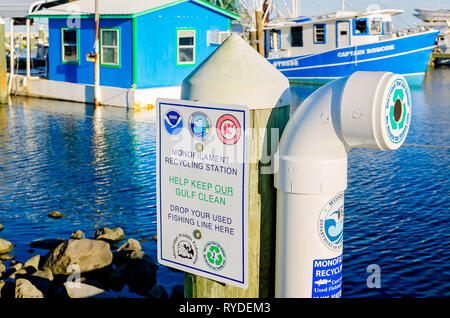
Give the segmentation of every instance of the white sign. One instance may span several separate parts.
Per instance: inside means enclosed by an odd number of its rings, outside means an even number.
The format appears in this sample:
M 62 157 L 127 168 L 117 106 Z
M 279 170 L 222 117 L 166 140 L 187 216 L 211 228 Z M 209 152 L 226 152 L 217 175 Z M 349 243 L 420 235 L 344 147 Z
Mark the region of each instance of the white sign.
M 249 109 L 243 106 L 210 104 L 180 100 L 158 99 L 157 104 L 157 212 L 158 260 L 161 264 L 221 282 L 244 288 L 248 287 L 248 165 L 249 144 L 246 132 L 249 126 Z

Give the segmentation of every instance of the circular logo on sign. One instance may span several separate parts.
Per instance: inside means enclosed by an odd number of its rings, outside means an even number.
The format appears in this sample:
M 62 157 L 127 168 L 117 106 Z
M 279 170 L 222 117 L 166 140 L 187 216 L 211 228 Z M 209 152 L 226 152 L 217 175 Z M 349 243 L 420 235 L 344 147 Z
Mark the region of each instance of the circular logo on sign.
M 175 238 L 172 245 L 172 250 L 174 258 L 179 258 L 188 261 L 192 262 L 194 265 L 197 261 L 198 257 L 198 249 L 193 239 L 189 234 L 179 233 Z
M 233 116 L 229 114 L 225 114 L 219 118 L 216 124 L 216 132 L 218 137 L 224 144 L 231 145 L 236 143 L 239 139 L 241 135 L 241 126 L 238 120 Z
M 323 243 L 330 249 L 335 250 L 341 248 L 343 240 L 344 209 L 344 194 L 345 193 L 341 192 L 328 201 L 322 210 L 319 217 L 318 227 L 319 235 Z
M 207 138 L 210 132 L 211 122 L 208 116 L 202 112 L 195 112 L 190 116 L 189 121 L 189 123 L 191 134 L 195 137 L 203 140 Z
M 182 131 L 183 125 L 184 124 L 182 116 L 177 112 L 173 110 L 171 110 L 166 113 L 164 117 L 164 125 L 167 132 L 171 135 L 178 135 Z
M 225 267 L 226 263 L 226 256 L 225 251 L 222 246 L 218 243 L 213 241 L 210 241 L 204 246 L 203 253 L 204 260 L 208 267 L 216 271 L 220 271 L 221 270 Z
M 397 79 L 390 87 L 385 107 L 385 118 L 387 134 L 390 141 L 394 143 L 399 143 L 404 139 L 407 134 L 411 120 L 411 103 L 408 86 L 402 79 Z

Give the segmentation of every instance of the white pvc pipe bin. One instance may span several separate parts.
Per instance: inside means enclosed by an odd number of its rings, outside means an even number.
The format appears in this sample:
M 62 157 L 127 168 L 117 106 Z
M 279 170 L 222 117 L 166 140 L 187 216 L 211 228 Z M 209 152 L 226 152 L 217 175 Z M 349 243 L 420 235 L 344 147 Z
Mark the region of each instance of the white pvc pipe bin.
M 342 288 L 342 253 L 344 206 L 344 191 L 347 186 L 347 154 L 354 147 L 374 148 L 384 150 L 393 150 L 399 148 L 406 138 L 411 121 L 411 99 L 408 85 L 402 76 L 384 72 L 356 72 L 349 77 L 338 79 L 320 88 L 311 95 L 298 107 L 283 132 L 275 159 L 275 185 L 277 189 L 276 268 L 276 280 L 275 293 L 276 297 L 340 297 Z

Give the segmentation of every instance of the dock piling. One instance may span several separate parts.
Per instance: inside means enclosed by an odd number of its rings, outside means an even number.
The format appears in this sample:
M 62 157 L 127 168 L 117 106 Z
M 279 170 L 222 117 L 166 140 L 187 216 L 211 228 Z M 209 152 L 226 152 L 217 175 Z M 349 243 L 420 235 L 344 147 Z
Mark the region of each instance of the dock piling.
M 216 282 L 206 278 L 185 273 L 185 297 L 193 298 L 211 297 L 215 298 L 236 297 L 269 297 L 274 296 L 275 226 L 276 193 L 273 183 L 273 174 L 271 156 L 275 151 L 282 132 L 289 119 L 291 99 L 289 81 L 262 56 L 237 35 L 233 34 L 206 60 L 183 81 L 181 99 L 215 103 L 242 105 L 248 106 L 250 110 L 250 128 L 249 133 L 250 145 L 248 221 L 249 226 L 248 233 L 248 290 Z
M 6 41 L 5 34 L 5 22 L 1 17 L 0 19 L 0 104 L 7 104 L 8 100 L 7 74 L 6 69 L 6 62 L 5 41 Z

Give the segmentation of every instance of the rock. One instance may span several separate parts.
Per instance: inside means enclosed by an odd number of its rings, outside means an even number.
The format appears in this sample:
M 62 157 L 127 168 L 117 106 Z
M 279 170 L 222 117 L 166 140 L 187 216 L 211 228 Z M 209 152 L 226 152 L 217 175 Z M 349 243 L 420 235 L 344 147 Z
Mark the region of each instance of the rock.
M 46 279 L 49 281 L 53 281 L 54 277 L 50 269 L 49 268 L 45 268 L 42 270 L 37 270 L 36 272 L 32 273 L 32 277 L 33 276 L 41 278 Z
M 4 288 L 5 282 L 2 280 L 0 280 L 0 297 L 1 299 L 2 291 L 3 286 Z
M 184 286 L 182 285 L 175 285 L 172 290 L 170 298 L 173 299 L 183 299 L 184 297 Z
M 14 244 L 4 239 L 0 238 L 0 254 L 6 254 L 10 252 L 14 247 Z
M 142 250 L 141 244 L 137 240 L 130 238 L 132 239 L 128 239 L 126 243 L 125 243 L 115 251 L 114 256 L 114 263 L 117 264 L 121 264 L 125 263 L 129 260 L 136 259 L 142 259 L 145 254 Z
M 75 231 L 75 232 L 71 234 L 70 239 L 85 239 L 85 235 L 83 231 L 79 230 Z
M 0 233 L 4 228 L 4 227 L 1 223 L 0 226 Z
M 91 297 L 98 296 L 104 293 L 106 293 L 106 291 L 95 286 L 94 286 L 79 282 L 64 282 L 64 286 L 66 290 L 67 294 L 70 298 L 86 298 Z
M 104 240 L 110 242 L 117 242 L 121 241 L 126 238 L 123 229 L 119 227 L 114 228 L 116 229 L 112 229 L 105 227 L 103 227 L 98 229 L 95 233 L 94 238 L 97 240 Z
M 147 296 L 150 298 L 163 299 L 168 299 L 168 295 L 166 290 L 160 285 L 156 285 L 148 292 Z
M 13 255 L 4 254 L 0 254 L 0 261 L 5 261 L 10 260 L 15 258 L 15 256 Z
M 115 291 L 121 291 L 126 284 L 127 283 L 128 273 L 127 269 L 128 269 L 127 265 L 123 263 L 123 265 L 118 266 L 113 272 L 108 279 L 108 286 Z
M 25 275 L 27 274 L 27 270 L 24 268 L 22 268 L 12 273 L 9 277 L 9 278 L 14 279 L 16 279 L 16 277 Z
M 144 256 L 143 258 L 130 260 L 126 265 L 127 277 L 127 282 L 131 292 L 132 291 L 145 296 L 148 292 L 156 283 L 156 272 L 158 267 L 152 258 L 148 256 Z
M 69 266 L 79 266 L 80 273 L 87 272 L 103 268 L 111 264 L 113 256 L 108 243 L 102 241 L 86 239 L 79 240 L 72 240 L 62 243 L 51 252 L 43 267 L 51 270 L 54 275 L 70 275 L 74 270 L 67 271 Z
M 44 296 L 42 292 L 34 286 L 31 282 L 26 279 L 22 278 L 20 278 L 16 280 L 15 293 L 15 298 L 44 298 Z
M 1 277 L 1 273 L 5 271 L 6 267 L 0 260 L 0 275 Z
M 57 211 L 51 211 L 48 215 L 49 217 L 57 219 L 65 217 L 65 214 L 61 213 L 63 212 Z
M 24 268 L 31 267 L 37 270 L 39 270 L 39 265 L 41 256 L 39 255 L 35 255 L 25 262 L 23 266 Z
M 57 238 L 58 239 L 42 239 L 36 240 L 30 243 L 29 246 L 33 248 L 37 248 L 42 249 L 52 250 L 58 246 L 62 243 L 66 241 L 65 240 Z

